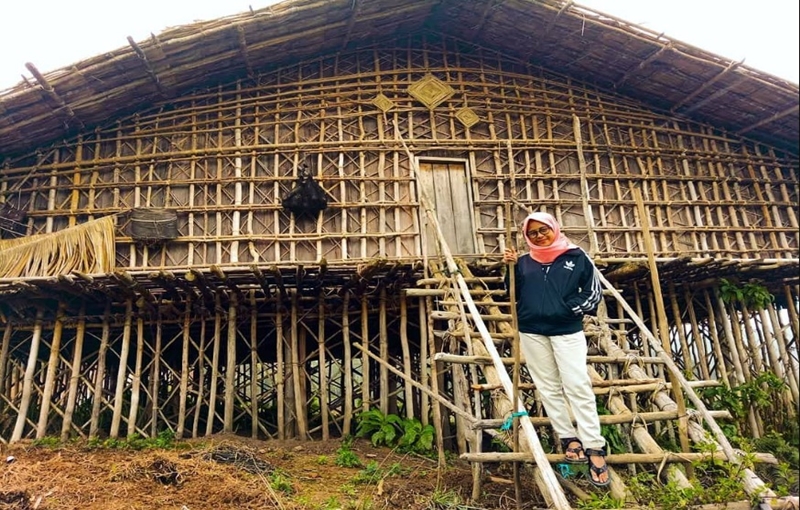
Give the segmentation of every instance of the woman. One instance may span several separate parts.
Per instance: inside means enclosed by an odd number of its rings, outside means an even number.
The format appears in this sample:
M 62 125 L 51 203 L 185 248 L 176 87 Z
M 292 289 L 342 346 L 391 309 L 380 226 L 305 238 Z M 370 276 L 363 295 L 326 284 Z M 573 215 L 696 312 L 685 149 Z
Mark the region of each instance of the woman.
M 566 239 L 553 215 L 535 211 L 523 221 L 523 231 L 530 253 L 519 257 L 513 248 L 505 250 L 503 260 L 507 263 L 515 262 L 516 301 L 521 351 L 554 430 L 560 441 L 568 463 L 589 463 L 590 482 L 598 486 L 607 486 L 610 480 L 595 399 L 586 366 L 587 346 L 582 320 L 583 315 L 594 311 L 603 296 L 594 265 L 586 253 Z M 577 425 L 577 433 L 572 423 L 568 407 L 572 409 Z

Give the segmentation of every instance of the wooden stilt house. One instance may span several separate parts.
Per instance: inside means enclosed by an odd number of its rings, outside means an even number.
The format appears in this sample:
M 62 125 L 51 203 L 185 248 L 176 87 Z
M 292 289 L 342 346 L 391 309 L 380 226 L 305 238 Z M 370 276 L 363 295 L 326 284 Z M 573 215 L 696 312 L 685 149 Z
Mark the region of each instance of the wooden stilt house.
M 782 418 L 796 419 L 798 400 L 798 86 L 598 12 L 558 0 L 291 0 L 259 10 L 176 28 L 44 75 L 30 64 L 31 77 L 0 96 L 0 442 L 34 438 L 149 435 L 168 429 L 185 438 L 225 431 L 265 438 L 323 439 L 353 434 L 357 413 L 371 408 L 435 424 L 441 445 L 482 461 L 478 429 L 495 426 L 517 407 L 517 396 L 536 409 L 534 393 L 524 381 L 492 405 L 478 406 L 510 381 L 502 363 L 514 358 L 511 310 L 501 282 L 502 248 L 522 244 L 517 225 L 533 209 L 554 213 L 570 238 L 593 255 L 608 287 L 599 319 L 586 324 L 594 350 L 590 359 L 598 396 L 613 415 L 603 422 L 623 427 L 651 463 L 666 456 L 644 446 L 654 427 L 669 432 L 683 448 L 705 438 L 702 421 L 685 419 L 698 387 L 747 385 L 766 372 L 784 383 L 768 408 L 751 407 L 741 416 L 700 405 L 704 420 L 733 419 L 756 438 Z M 527 453 L 544 454 L 537 438 L 528 437 Z M 550 487 L 556 507 L 564 507 L 557 490 Z

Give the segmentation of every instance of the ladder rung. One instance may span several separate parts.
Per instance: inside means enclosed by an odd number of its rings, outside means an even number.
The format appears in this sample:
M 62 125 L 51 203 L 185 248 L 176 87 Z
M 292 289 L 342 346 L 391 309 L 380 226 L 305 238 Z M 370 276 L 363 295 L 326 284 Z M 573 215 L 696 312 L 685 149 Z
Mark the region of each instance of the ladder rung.
M 678 410 L 673 411 L 663 411 L 601 415 L 598 417 L 601 425 L 606 425 L 623 424 L 636 422 L 641 423 L 648 423 L 656 421 L 665 421 L 678 419 Z M 473 430 L 500 429 L 505 423 L 506 419 L 481 419 L 472 423 L 471 427 Z M 529 416 L 531 421 L 534 426 L 547 426 L 551 425 L 551 419 L 547 417 Z M 732 419 L 731 412 L 724 410 L 708 411 L 712 417 L 716 419 Z
M 408 296 L 427 297 L 431 297 L 444 296 L 455 291 L 448 289 L 419 289 L 410 288 L 404 290 Z M 507 294 L 505 290 L 497 289 L 471 289 L 470 293 L 475 296 L 494 295 L 505 295 Z
M 461 318 L 461 314 L 455 312 L 435 311 L 431 311 L 430 316 L 435 319 L 448 320 L 454 319 L 457 320 Z M 485 321 L 511 321 L 513 317 L 511 314 L 503 314 L 487 315 L 481 314 L 480 318 Z M 466 313 L 467 318 L 472 316 L 468 313 Z
M 664 360 L 658 357 L 628 356 L 630 357 L 594 356 L 587 356 L 587 363 L 616 363 L 639 362 L 657 364 L 663 364 Z M 486 364 L 492 364 L 492 359 L 487 356 L 467 356 L 439 352 L 434 357 L 435 361 L 469 364 L 469 363 Z M 514 358 L 504 357 L 500 360 L 506 365 L 510 365 L 514 363 Z
M 474 301 L 475 306 L 488 306 L 509 307 L 512 303 L 505 301 Z M 463 301 L 442 300 L 437 303 L 446 306 L 456 306 Z
M 680 462 L 689 463 L 713 458 L 724 462 L 727 458 L 724 452 L 719 451 L 714 453 L 700 452 L 690 452 L 634 453 L 610 454 L 604 458 L 608 464 L 648 463 L 659 464 L 663 462 L 671 463 Z M 460 459 L 472 462 L 533 462 L 533 453 L 513 452 L 474 452 L 461 454 Z M 757 462 L 777 464 L 777 460 L 772 454 L 756 454 L 753 460 Z M 545 454 L 549 463 L 564 463 L 564 454 Z
M 503 283 L 504 279 L 503 277 L 463 277 L 466 284 L 484 283 Z M 416 281 L 416 285 L 420 287 L 428 285 L 438 285 L 444 282 L 448 282 L 449 280 L 443 277 L 444 278 L 424 278 Z

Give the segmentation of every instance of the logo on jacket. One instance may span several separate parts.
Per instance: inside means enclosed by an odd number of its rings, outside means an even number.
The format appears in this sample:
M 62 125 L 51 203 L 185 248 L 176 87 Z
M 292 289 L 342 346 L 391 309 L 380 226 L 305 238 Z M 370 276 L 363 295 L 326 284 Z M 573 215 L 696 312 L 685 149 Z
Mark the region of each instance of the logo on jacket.
M 564 267 L 564 268 L 568 270 L 573 271 L 575 267 L 575 263 L 572 261 L 566 261 Z

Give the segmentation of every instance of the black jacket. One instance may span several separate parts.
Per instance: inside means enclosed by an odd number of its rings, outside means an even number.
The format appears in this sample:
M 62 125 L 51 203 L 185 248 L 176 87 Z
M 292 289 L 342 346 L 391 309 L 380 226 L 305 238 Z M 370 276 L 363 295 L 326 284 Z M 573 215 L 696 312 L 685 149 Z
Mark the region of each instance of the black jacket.
M 582 316 L 587 313 L 594 313 L 602 297 L 602 289 L 596 274 L 596 268 L 586 253 L 581 248 L 573 248 L 559 256 L 550 264 L 542 264 L 534 260 L 527 254 L 520 256 L 516 265 L 515 277 L 518 324 L 520 332 L 547 335 L 561 335 L 574 333 L 582 330 Z M 508 277 L 506 277 L 506 286 L 508 289 Z

